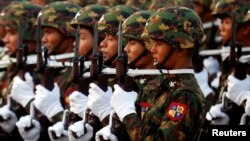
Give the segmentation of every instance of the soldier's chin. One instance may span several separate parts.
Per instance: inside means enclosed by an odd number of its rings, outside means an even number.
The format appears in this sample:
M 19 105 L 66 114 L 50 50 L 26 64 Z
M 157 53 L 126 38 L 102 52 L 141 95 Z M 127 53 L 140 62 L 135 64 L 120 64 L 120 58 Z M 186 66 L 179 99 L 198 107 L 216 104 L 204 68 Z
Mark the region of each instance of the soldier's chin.
M 153 65 L 156 66 L 160 63 L 156 61 L 154 61 Z

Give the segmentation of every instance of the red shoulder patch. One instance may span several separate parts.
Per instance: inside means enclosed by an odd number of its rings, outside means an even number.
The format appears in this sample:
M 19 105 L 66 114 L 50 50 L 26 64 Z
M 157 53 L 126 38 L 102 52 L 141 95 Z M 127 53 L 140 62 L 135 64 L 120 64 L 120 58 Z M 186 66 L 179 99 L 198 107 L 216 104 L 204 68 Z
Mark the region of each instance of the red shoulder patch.
M 187 109 L 187 106 L 184 104 L 176 102 L 172 102 L 169 106 L 167 110 L 167 111 L 166 115 L 172 120 L 180 120 L 185 117 Z

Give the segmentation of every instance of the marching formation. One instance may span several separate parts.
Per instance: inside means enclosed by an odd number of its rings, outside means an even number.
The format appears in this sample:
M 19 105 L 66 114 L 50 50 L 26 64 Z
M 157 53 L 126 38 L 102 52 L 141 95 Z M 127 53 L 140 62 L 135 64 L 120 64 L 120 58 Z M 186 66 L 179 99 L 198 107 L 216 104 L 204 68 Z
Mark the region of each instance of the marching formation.
M 179 141 L 207 141 L 209 125 L 250 125 L 250 0 L 150 0 L 146 1 L 134 0 L 86 0 L 0 0 L 0 141 L 7 141 L 119 141 L 158 141 L 162 140 Z

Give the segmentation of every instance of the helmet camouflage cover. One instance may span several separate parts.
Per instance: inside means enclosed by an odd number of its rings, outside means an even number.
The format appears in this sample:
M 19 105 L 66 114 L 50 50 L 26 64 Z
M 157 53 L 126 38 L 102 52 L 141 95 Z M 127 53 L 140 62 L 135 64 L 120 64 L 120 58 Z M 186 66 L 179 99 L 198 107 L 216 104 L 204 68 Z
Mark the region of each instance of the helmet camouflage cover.
M 71 25 L 75 27 L 77 26 L 75 25 L 80 25 L 89 26 L 91 27 L 97 23 L 100 18 L 106 11 L 108 7 L 99 5 L 95 5 L 95 4 L 93 5 L 89 5 L 82 8 L 78 11 L 75 17 L 71 22 Z
M 145 11 L 139 11 L 134 13 L 127 18 L 124 22 L 122 26 L 122 35 L 126 38 L 130 38 L 138 40 L 143 42 L 143 38 L 142 40 L 141 35 L 144 29 L 147 19 L 151 16 L 152 12 L 143 10 Z
M 233 12 L 235 9 L 236 15 L 236 20 L 238 23 L 242 23 L 245 15 L 250 5 L 250 1 L 248 0 L 219 0 L 216 5 L 212 13 L 215 16 L 220 17 L 226 15 L 232 17 Z
M 46 26 L 55 28 L 57 29 L 67 36 L 74 36 L 74 28 L 70 25 L 70 21 L 74 18 L 77 12 L 79 11 L 80 7 L 76 4 L 71 3 L 66 1 L 57 1 L 59 2 L 54 2 L 50 3 L 47 5 L 40 11 L 39 16 L 41 16 L 41 25 L 42 27 Z
M 192 10 L 188 8 L 182 7 L 180 7 L 176 6 L 178 7 L 162 8 L 160 9 L 151 16 L 148 20 L 142 34 L 142 37 L 151 39 L 164 41 L 171 45 L 174 48 L 194 48 L 196 43 L 200 43 L 203 37 L 204 33 L 203 25 L 200 18 L 197 14 L 197 13 Z
M 165 8 L 175 6 L 180 6 L 187 7 L 193 9 L 194 7 L 194 5 L 193 0 L 153 0 L 148 9 L 149 10 L 157 11 L 160 8 Z
M 33 4 L 28 1 L 13 1 L 3 9 L 4 13 L 2 16 L 6 26 L 18 30 L 18 29 L 20 21 L 21 19 L 23 24 L 22 26 L 21 24 L 23 33 L 23 39 L 28 40 L 35 40 L 35 30 L 36 32 L 35 23 L 36 19 L 38 14 L 41 9 L 41 7 Z
M 106 12 L 101 18 L 98 23 L 98 30 L 101 31 L 106 32 L 112 35 L 116 35 L 116 34 L 118 31 L 119 22 L 123 23 L 125 19 L 129 16 L 134 12 L 136 11 L 136 9 L 132 7 L 124 5 L 118 5 L 114 7 L 113 7 Z

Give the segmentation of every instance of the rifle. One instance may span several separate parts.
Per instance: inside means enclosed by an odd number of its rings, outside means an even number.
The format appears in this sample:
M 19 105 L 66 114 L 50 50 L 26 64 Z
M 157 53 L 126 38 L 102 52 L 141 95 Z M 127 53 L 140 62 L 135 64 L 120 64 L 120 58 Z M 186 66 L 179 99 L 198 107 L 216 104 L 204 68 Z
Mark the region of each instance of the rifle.
M 77 28 L 76 32 L 75 47 L 75 54 L 73 60 L 73 65 L 71 74 L 72 78 L 72 82 L 75 84 L 76 90 L 86 95 L 87 97 L 89 86 L 90 80 L 89 78 L 85 78 L 83 77 L 84 67 L 84 61 L 86 60 L 85 57 L 79 57 L 79 50 L 80 32 L 80 25 L 78 25 Z M 68 128 L 68 126 L 82 119 L 76 114 L 72 112 L 69 112 L 68 116 L 67 116 L 65 128 Z M 74 133 L 72 134 L 76 137 L 77 137 Z M 80 66 L 79 68 L 79 64 L 80 62 Z
M 230 47 L 230 51 L 229 62 L 232 69 L 233 67 L 234 71 L 234 75 L 237 79 L 242 80 L 246 78 L 247 70 L 247 65 L 243 63 L 240 62 L 239 59 L 241 55 L 242 49 L 242 45 L 238 42 L 236 40 L 236 33 L 237 29 L 236 20 L 236 7 L 234 3 L 234 9 L 232 12 L 232 21 L 231 30 L 232 28 L 231 36 Z M 243 110 L 239 107 L 232 101 L 225 97 L 224 98 L 224 102 L 222 111 L 223 111 L 229 115 L 230 119 L 230 121 L 236 121 L 238 120 L 236 116 L 235 118 L 236 112 L 239 114 L 239 112 L 243 112 Z M 236 52 L 236 48 L 237 50 L 237 55 Z
M 122 30 L 121 23 L 119 23 L 118 34 L 118 53 L 116 65 L 116 78 L 119 86 L 124 90 L 128 92 L 132 91 L 133 85 L 133 78 L 128 76 L 126 74 L 128 70 L 128 62 L 126 54 L 125 55 L 123 51 L 122 40 Z M 115 134 L 119 141 L 129 141 L 130 139 L 130 137 L 127 132 L 126 127 L 122 124 L 124 123 L 120 122 L 118 117 L 117 114 L 114 114 L 112 118 L 112 124 L 111 131 L 114 135 Z
M 107 91 L 108 83 L 108 78 L 106 75 L 102 74 L 103 62 L 103 57 L 101 52 L 97 53 L 98 43 L 98 24 L 96 23 L 94 27 L 94 35 L 93 50 L 91 58 L 90 72 L 90 76 L 91 80 L 99 86 L 103 91 Z M 102 125 L 98 118 L 92 114 L 90 114 L 90 109 L 87 109 L 85 115 L 85 123 L 86 123 L 90 124 L 93 128 L 95 133 L 100 129 L 102 128 Z M 96 139 L 94 138 L 90 139 L 94 141 Z
M 38 16 L 37 33 L 37 50 L 36 48 L 37 56 L 37 62 L 36 67 L 38 72 L 40 76 L 41 84 L 43 86 L 47 89 L 51 91 L 53 90 L 54 86 L 54 69 L 50 67 L 47 67 L 48 50 L 46 48 L 42 48 L 41 41 L 41 16 Z M 48 127 L 52 125 L 50 121 L 48 120 L 46 116 L 45 116 L 37 109 L 35 109 L 35 114 L 34 114 L 38 120 L 43 126 L 42 131 L 40 136 L 40 140 L 49 140 L 48 132 L 47 131 Z M 55 134 L 54 137 L 56 137 Z M 44 52 L 44 57 L 43 55 Z

